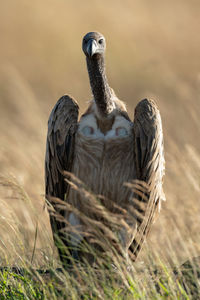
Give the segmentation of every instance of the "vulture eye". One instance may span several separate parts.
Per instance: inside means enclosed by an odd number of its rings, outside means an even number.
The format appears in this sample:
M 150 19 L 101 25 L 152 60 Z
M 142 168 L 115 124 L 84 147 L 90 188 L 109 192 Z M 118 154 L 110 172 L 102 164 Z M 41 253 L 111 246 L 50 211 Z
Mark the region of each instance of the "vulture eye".
M 102 44 L 103 43 L 103 39 L 100 39 L 99 42 L 99 44 Z

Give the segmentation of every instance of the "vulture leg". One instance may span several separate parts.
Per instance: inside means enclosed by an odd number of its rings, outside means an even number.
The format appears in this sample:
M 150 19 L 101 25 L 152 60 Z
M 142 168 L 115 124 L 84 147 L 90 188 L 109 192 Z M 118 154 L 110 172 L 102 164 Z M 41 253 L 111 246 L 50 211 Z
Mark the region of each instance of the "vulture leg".
M 144 240 L 149 231 L 149 230 L 154 219 L 155 213 L 160 206 L 161 200 L 165 200 L 164 194 L 162 188 L 162 180 L 164 173 L 165 164 L 163 146 L 163 136 L 161 119 L 159 111 L 154 101 L 145 99 L 138 103 L 135 110 L 134 123 L 134 145 L 135 159 L 137 179 L 141 185 L 140 190 L 142 189 L 143 193 L 137 193 L 137 189 L 135 192 L 136 203 L 138 200 L 143 203 L 143 218 L 138 218 L 138 227 L 137 232 L 129 249 L 132 257 L 135 260 L 140 250 Z
M 67 262 L 66 257 L 66 249 L 70 249 L 69 241 L 66 240 L 66 234 L 63 232 L 67 225 L 65 217 L 66 211 L 59 201 L 59 199 L 67 202 L 69 186 L 65 180 L 64 171 L 70 172 L 72 168 L 75 136 L 77 127 L 78 113 L 79 108 L 75 100 L 66 95 L 58 100 L 51 113 L 48 122 L 48 127 L 46 148 L 45 167 L 45 175 L 46 197 L 51 206 L 49 209 L 50 215 L 50 219 L 54 240 L 59 252 L 60 257 L 63 262 Z

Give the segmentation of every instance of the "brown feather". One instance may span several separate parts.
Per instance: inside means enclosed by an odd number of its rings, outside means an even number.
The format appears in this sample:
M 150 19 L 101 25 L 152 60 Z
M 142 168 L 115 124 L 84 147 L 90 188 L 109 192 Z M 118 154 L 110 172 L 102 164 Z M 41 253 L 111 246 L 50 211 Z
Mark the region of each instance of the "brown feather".
M 143 242 L 149 231 L 155 216 L 161 205 L 161 201 L 165 199 L 163 190 L 162 189 L 162 183 L 165 167 L 162 126 L 160 114 L 155 102 L 152 100 L 143 99 L 137 106 L 135 110 L 134 126 L 135 138 L 135 158 L 137 174 L 137 179 L 147 182 L 147 187 L 144 193 L 148 196 L 148 200 L 144 220 L 139 227 L 136 235 L 130 248 L 133 257 L 135 260 L 141 248 Z M 141 196 L 139 200 L 142 200 Z
M 103 120 L 97 117 L 96 118 L 97 125 L 101 132 L 105 135 L 108 131 L 112 129 L 112 126 L 114 122 L 114 115 L 112 118 Z

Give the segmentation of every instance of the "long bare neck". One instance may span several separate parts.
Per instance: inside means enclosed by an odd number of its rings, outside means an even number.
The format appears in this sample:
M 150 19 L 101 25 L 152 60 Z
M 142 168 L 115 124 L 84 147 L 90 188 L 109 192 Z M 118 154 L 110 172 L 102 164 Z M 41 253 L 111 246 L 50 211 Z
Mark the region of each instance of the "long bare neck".
M 86 58 L 87 62 L 87 66 L 90 80 L 90 83 L 95 102 L 98 108 L 99 113 L 104 117 L 108 116 L 108 115 L 111 111 L 113 106 L 112 95 L 111 89 L 110 89 L 105 72 L 105 66 L 104 59 L 103 55 L 98 55 L 98 56 L 90 58 Z

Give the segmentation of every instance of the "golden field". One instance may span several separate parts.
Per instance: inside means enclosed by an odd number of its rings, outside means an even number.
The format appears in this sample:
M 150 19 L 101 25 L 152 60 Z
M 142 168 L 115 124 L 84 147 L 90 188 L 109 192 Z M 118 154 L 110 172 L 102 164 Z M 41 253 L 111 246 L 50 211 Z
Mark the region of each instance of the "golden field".
M 36 225 L 38 223 L 35 263 L 42 264 L 44 259 L 56 255 L 53 246 L 48 216 L 44 206 L 44 162 L 47 122 L 50 111 L 58 98 L 64 94 L 70 94 L 78 101 L 83 112 L 91 95 L 85 61 L 81 48 L 82 36 L 89 31 L 99 31 L 105 35 L 107 42 L 106 64 L 109 81 L 119 98 L 127 103 L 129 113 L 133 117 L 135 104 L 144 97 L 151 97 L 155 99 L 159 107 L 162 117 L 165 143 L 166 171 L 164 186 L 167 201 L 163 204 L 161 212 L 152 229 L 145 247 L 171 262 L 177 259 L 180 263 L 190 257 L 200 255 L 200 137 L 199 117 L 200 113 L 200 37 L 199 32 L 200 2 L 196 0 L 180 0 L 163 2 L 158 0 L 93 1 L 49 0 L 40 1 L 9 0 L 0 2 L 0 173 L 1 177 L 0 198 L 0 237 L 1 263 L 20 263 L 20 253 L 24 253 L 30 260 L 33 250 Z M 139 255 L 139 260 L 145 259 L 145 249 Z

